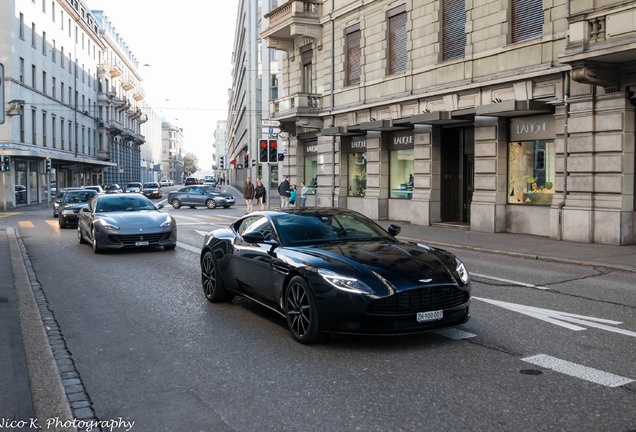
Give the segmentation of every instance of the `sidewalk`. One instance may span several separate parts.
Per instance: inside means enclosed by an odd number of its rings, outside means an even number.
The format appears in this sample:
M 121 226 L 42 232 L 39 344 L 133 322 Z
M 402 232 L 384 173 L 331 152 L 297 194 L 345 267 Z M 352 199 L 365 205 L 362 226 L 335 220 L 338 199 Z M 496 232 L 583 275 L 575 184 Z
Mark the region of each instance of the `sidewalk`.
M 541 260 L 591 266 L 596 266 L 636 273 L 636 245 L 619 246 L 599 244 L 589 244 L 555 240 L 545 237 L 523 234 L 501 233 L 488 233 L 471 231 L 468 227 L 439 224 L 428 226 L 413 225 L 404 221 L 381 220 L 376 222 L 384 228 L 393 223 L 401 226 L 401 232 L 398 237 L 402 239 L 421 242 L 434 246 L 445 248 L 468 249 L 523 257 L 535 260 Z M 242 192 L 229 185 L 224 185 L 219 188 L 234 195 L 238 206 L 245 205 Z M 269 192 L 275 196 L 268 199 L 270 207 L 274 209 L 279 207 L 279 199 L 275 190 Z

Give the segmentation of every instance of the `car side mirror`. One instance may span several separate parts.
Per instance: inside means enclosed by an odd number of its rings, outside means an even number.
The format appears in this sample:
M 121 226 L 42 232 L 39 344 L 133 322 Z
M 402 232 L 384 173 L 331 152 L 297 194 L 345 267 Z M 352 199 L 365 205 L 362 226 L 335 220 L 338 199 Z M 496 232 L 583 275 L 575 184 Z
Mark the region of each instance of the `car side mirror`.
M 156 205 L 156 207 L 158 210 L 164 208 L 164 205 L 160 203 Z
M 88 207 L 83 207 L 82 209 L 81 207 L 81 212 L 88 213 L 92 212 L 90 211 L 92 210 Z
M 394 224 L 390 224 L 388 227 L 388 233 L 392 236 L 397 236 L 401 231 L 401 227 L 398 225 Z
M 264 243 L 265 241 L 264 235 L 260 232 L 256 231 L 251 231 L 253 232 L 247 232 L 242 235 L 243 240 L 248 243 Z

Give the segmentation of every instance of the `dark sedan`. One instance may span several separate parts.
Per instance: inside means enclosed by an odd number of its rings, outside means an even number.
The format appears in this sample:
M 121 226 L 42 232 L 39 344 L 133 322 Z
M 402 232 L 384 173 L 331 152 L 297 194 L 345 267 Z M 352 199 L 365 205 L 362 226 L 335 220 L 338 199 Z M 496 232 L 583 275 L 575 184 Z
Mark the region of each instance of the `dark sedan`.
M 177 239 L 177 227 L 175 219 L 168 214 L 158 211 L 164 206 L 161 204 L 155 205 L 147 198 L 139 194 L 103 194 L 95 197 L 80 214 L 78 226 L 78 237 L 79 243 L 90 243 L 95 253 L 108 249 L 155 247 L 162 247 L 167 250 L 172 250 L 176 247 Z
M 98 195 L 98 191 L 81 189 L 79 190 L 72 190 L 65 192 L 61 198 L 58 210 L 58 219 L 59 227 L 63 229 L 71 224 L 74 225 L 78 223 L 78 216 L 82 208 L 88 207 L 89 202 L 94 196 Z
M 176 191 L 169 192 L 167 200 L 176 210 L 183 206 L 188 206 L 192 208 L 199 206 L 205 206 L 210 209 L 213 209 L 220 206 L 227 208 L 235 204 L 235 200 L 233 196 L 229 194 L 217 191 L 213 188 L 199 185 L 190 185 L 182 188 Z
M 202 285 L 205 296 L 211 302 L 227 301 L 237 294 L 247 297 L 279 313 L 285 317 L 293 338 L 302 344 L 318 341 L 323 333 L 366 334 L 410 334 L 459 325 L 469 320 L 470 278 L 464 264 L 450 252 L 422 244 L 399 241 L 394 236 L 400 232 L 399 226 L 390 225 L 387 232 L 365 216 L 350 210 L 326 208 L 299 208 L 280 211 L 253 212 L 242 217 L 227 227 L 213 231 L 206 236 L 200 257 Z
M 64 195 L 67 191 L 74 190 L 82 190 L 82 188 L 80 187 L 70 187 L 68 188 L 62 188 L 58 190 L 57 191 L 55 196 L 53 200 L 53 217 L 57 218 L 58 216 L 58 212 L 61 200 Z
M 161 198 L 162 196 L 161 188 L 158 182 L 147 182 L 143 184 L 143 195 L 149 198 Z

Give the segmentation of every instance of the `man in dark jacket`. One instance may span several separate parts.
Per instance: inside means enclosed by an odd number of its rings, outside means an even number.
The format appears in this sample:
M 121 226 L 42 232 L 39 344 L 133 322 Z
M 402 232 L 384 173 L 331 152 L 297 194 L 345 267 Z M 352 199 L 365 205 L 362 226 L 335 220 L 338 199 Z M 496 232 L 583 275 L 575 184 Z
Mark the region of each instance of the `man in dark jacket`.
M 280 196 L 280 205 L 281 209 L 289 207 L 290 187 L 290 175 L 286 175 L 284 181 L 280 183 L 278 187 L 278 191 Z
M 245 184 L 243 194 L 244 192 L 244 197 L 246 200 L 247 209 L 247 213 L 251 213 L 253 210 L 253 201 L 255 193 L 255 188 L 253 182 L 252 184 L 250 178 L 247 178 Z

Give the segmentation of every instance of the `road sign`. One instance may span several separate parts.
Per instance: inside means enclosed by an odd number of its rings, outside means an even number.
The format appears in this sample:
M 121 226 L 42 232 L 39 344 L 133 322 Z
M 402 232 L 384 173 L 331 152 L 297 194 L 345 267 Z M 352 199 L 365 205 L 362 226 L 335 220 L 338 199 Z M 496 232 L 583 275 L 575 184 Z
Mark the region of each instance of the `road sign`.
M 0 148 L 8 148 L 9 146 L 9 144 L 2 143 L 1 145 L 0 143 Z
M 265 127 L 277 127 L 281 125 L 280 121 L 274 120 L 262 120 L 262 126 Z
M 281 131 L 281 129 L 272 127 L 266 127 L 262 128 L 262 133 L 271 134 L 279 134 Z

